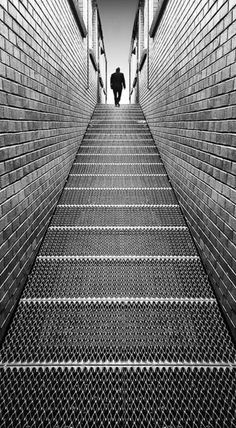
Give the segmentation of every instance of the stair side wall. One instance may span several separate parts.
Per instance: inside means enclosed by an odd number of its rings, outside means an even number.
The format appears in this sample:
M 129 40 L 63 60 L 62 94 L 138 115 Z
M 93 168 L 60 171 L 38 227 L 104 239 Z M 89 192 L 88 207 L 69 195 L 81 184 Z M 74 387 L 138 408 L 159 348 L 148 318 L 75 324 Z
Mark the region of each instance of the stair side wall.
M 235 207 L 236 195 L 236 155 L 236 21 L 236 6 L 233 0 L 201 0 L 194 2 L 187 0 L 165 1 L 165 9 L 159 23 L 154 38 L 149 39 L 149 53 L 146 61 L 139 74 L 140 102 L 170 178 L 197 245 L 205 266 L 231 330 L 235 335 L 236 319 L 236 246 L 236 211 Z
M 0 120 L 0 182 L 1 186 L 0 225 L 0 326 L 2 335 L 21 292 L 22 288 L 63 187 L 77 150 L 89 122 L 97 100 L 97 74 L 91 62 L 87 76 L 87 38 L 82 35 L 69 1 L 65 0 L 43 1 L 30 0 L 24 1 L 2 0 L 0 7 Z

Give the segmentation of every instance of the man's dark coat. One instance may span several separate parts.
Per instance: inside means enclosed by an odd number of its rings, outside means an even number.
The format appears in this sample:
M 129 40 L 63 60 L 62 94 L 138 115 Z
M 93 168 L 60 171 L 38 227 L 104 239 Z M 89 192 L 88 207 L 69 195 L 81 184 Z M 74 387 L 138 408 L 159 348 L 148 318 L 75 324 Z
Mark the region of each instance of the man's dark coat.
M 116 72 L 111 75 L 111 89 L 116 90 L 122 90 L 122 87 L 125 88 L 125 81 L 124 74 L 120 72 Z

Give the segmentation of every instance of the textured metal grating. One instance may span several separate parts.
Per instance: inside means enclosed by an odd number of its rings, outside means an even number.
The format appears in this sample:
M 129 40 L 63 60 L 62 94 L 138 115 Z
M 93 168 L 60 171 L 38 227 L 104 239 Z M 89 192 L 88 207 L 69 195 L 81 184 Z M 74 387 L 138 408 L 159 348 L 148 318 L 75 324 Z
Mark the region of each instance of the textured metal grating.
M 69 362 L 90 361 L 94 362 L 119 361 L 173 362 L 178 363 L 189 362 L 202 363 L 211 361 L 217 363 L 232 363 L 236 361 L 235 349 L 221 317 L 216 303 L 145 302 L 125 302 L 120 303 L 108 302 L 45 302 L 39 303 L 25 302 L 20 304 L 0 353 L 0 359 L 2 363 L 9 362 Z
M 132 164 L 115 164 L 113 163 L 97 164 L 96 163 L 92 164 L 86 163 L 74 164 L 71 170 L 71 174 L 165 174 L 166 171 L 163 165 L 159 163 L 153 164 L 136 164 L 138 163 Z
M 139 121 L 146 122 L 144 116 L 142 112 L 137 110 L 135 111 L 129 111 L 118 113 L 120 112 L 114 111 L 103 111 L 97 112 L 95 111 L 92 119 L 93 121 L 112 122 L 116 121 L 117 122 L 128 122 Z
M 78 154 L 92 154 L 97 153 L 102 154 L 107 153 L 123 155 L 127 154 L 131 155 L 132 154 L 158 154 L 157 149 L 155 145 L 151 146 L 145 146 L 147 145 L 139 146 L 124 146 L 126 147 L 110 145 L 106 146 L 96 146 L 98 145 L 91 146 L 87 146 L 81 145 L 79 149 Z
M 139 109 L 131 109 L 131 106 L 127 109 L 120 108 L 119 110 L 110 108 L 111 107 L 110 105 L 108 109 L 95 109 L 92 119 L 92 121 L 97 120 L 98 117 L 103 120 L 104 120 L 106 116 L 106 120 L 111 121 L 119 120 L 126 121 L 133 120 L 137 119 L 138 116 L 142 118 L 144 121 L 144 115 L 140 107 Z
M 128 125 L 129 124 L 133 124 L 138 123 L 143 125 L 147 124 L 147 123 L 141 110 L 135 110 L 131 111 L 129 108 L 129 110 L 125 112 L 120 110 L 119 112 L 114 112 L 106 110 L 100 111 L 95 111 L 89 125 L 91 126 L 95 123 L 111 123 L 115 125 L 118 123 L 116 122 L 121 122 Z M 102 117 L 102 116 L 99 118 L 95 117 L 99 114 L 103 115 L 107 113 L 110 113 L 110 115 L 106 117 L 106 119 Z M 141 120 L 137 120 L 137 115 L 142 116 Z M 130 115 L 130 118 L 126 117 Z
M 121 126 L 119 124 L 111 126 L 110 124 L 107 125 L 105 124 L 98 126 L 91 126 L 87 129 L 86 136 L 104 134 L 118 134 L 119 136 L 128 135 L 130 135 L 129 134 L 138 136 L 139 134 L 144 135 L 151 136 L 150 130 L 148 129 L 147 125 L 141 125 L 134 126 L 130 125 L 126 126 L 125 125 Z
M 77 155 L 76 160 L 76 161 L 84 163 L 85 162 L 89 162 L 93 163 L 96 162 L 101 163 L 105 162 L 120 163 L 143 163 L 143 162 L 147 163 L 151 163 L 160 162 L 160 158 L 159 154 L 155 153 L 156 154 L 142 154 L 136 155 L 138 154 L 127 155 L 113 154 L 115 155 L 110 154 L 104 155 L 106 154 L 94 155 L 90 154 L 86 155 L 85 154 Z
M 148 127 L 146 122 L 137 121 L 132 123 L 131 121 L 121 121 L 114 123 L 116 122 L 102 121 L 95 120 L 91 122 L 87 130 L 87 133 L 93 132 L 98 133 L 106 133 L 113 132 L 122 134 L 125 133 L 137 133 L 142 132 L 140 133 L 146 132 L 150 133 L 150 131 Z
M 51 369 L 1 370 L 2 384 L 0 403 L 2 411 L 2 428 L 19 428 L 23 426 L 33 428 L 76 427 L 91 428 L 104 427 L 108 428 L 119 427 L 130 428 L 143 427 L 148 428 L 161 427 L 208 428 L 234 428 L 236 424 L 235 410 L 236 402 L 235 390 L 236 386 L 235 372 L 229 369 L 166 369 L 158 370 L 136 369 L 105 369 L 101 370 L 97 368 L 80 370 L 66 369 Z
M 90 260 L 70 260 L 36 260 L 34 267 L 23 294 L 23 298 L 84 298 L 93 297 L 98 298 L 102 296 L 106 298 L 110 297 L 151 298 L 213 298 L 213 294 L 208 282 L 206 275 L 199 260 L 136 260 L 104 259 Z
M 66 187 L 85 187 L 92 188 L 90 187 L 118 188 L 143 187 L 169 187 L 170 183 L 167 177 L 168 176 L 108 176 L 70 176 L 67 182 Z
M 52 219 L 51 226 L 186 226 L 183 216 L 179 207 L 125 207 L 119 208 L 119 206 L 115 207 L 75 207 L 58 207 L 56 210 Z
M 125 125 L 135 125 L 137 124 L 142 125 L 146 125 L 147 127 L 147 122 L 143 116 L 143 119 L 142 120 L 138 120 L 134 117 L 131 119 L 127 119 L 125 114 L 122 119 L 122 115 L 118 115 L 121 116 L 119 120 L 114 117 L 111 116 L 105 120 L 100 118 L 99 119 L 95 118 L 95 114 L 90 121 L 89 126 L 93 126 L 94 125 L 103 123 L 107 124 L 111 124 L 115 126 L 117 126 L 118 121 L 119 122 Z M 137 113 L 136 111 L 135 115 L 136 117 L 136 113 Z
M 59 203 L 62 204 L 109 204 L 107 205 L 114 204 L 172 204 L 177 204 L 177 200 L 172 189 L 151 190 L 145 189 L 144 190 L 140 189 L 104 189 L 100 190 L 92 189 L 86 189 L 84 190 L 64 190 L 61 196 Z
M 93 145 L 97 146 L 97 145 L 101 146 L 114 145 L 118 145 L 122 147 L 129 145 L 133 146 L 134 144 L 137 148 L 140 146 L 146 145 L 147 146 L 153 146 L 153 139 L 151 138 L 144 138 L 146 139 L 141 138 L 137 139 L 137 138 L 130 140 L 132 139 L 125 139 L 111 136 L 106 137 L 106 140 L 105 138 L 100 136 L 95 138 L 95 137 L 87 139 L 86 138 L 86 134 L 82 142 L 81 147 L 83 146 L 84 147 Z
M 188 230 L 99 230 L 48 230 L 39 253 L 41 255 L 69 255 L 67 256 L 78 255 L 82 256 L 89 255 L 116 255 L 120 256 L 127 255 L 146 255 L 151 256 L 160 255 L 164 255 L 183 256 L 181 255 L 193 256 L 197 254 L 194 244 Z
M 126 106 L 122 106 L 119 110 L 110 108 L 111 107 L 110 105 L 108 109 L 104 108 L 95 109 L 92 119 L 95 120 L 98 118 L 106 119 L 111 120 L 129 120 L 140 119 L 144 120 L 144 116 L 143 112 L 140 107 L 138 108 L 133 108 L 133 106 L 129 106 L 129 108 L 125 109 L 123 108 Z
M 139 132 L 139 134 L 132 133 L 128 134 L 126 133 L 122 134 L 110 132 L 111 133 L 97 133 L 99 134 L 94 133 L 86 134 L 83 140 L 83 144 L 84 143 L 91 140 L 97 141 L 96 142 L 101 140 L 106 141 L 106 145 L 108 140 L 110 141 L 112 140 L 115 144 L 119 144 L 120 140 L 122 140 L 126 142 L 126 146 L 128 141 L 133 143 L 137 141 L 137 137 L 140 141 L 144 142 L 149 141 L 153 146 L 153 139 L 150 133 L 144 132 Z

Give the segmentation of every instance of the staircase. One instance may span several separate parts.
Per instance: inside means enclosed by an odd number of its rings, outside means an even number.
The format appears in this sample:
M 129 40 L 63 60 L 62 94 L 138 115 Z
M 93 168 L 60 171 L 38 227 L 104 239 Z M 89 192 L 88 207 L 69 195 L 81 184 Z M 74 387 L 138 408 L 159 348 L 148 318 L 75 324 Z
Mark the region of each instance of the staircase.
M 203 269 L 200 259 L 140 107 L 136 105 L 116 107 L 98 105 L 77 155 L 66 184 L 1 350 L 1 390 L 0 394 L 1 426 L 7 428 L 27 427 L 31 428 L 141 427 L 230 428 L 236 426 L 236 382 L 236 352 Z

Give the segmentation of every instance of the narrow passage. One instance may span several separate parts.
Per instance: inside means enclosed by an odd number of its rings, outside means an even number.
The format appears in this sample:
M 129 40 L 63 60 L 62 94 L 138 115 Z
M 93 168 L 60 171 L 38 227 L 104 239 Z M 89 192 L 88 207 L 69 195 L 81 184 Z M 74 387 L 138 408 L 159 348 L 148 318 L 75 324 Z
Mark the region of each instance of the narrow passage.
M 0 353 L 3 390 L 0 400 L 6 410 L 0 426 L 9 428 L 26 427 L 167 427 L 228 428 L 236 426 L 235 411 L 235 374 L 236 356 L 234 347 L 205 274 L 195 246 L 182 214 L 159 154 L 140 107 L 133 105 L 117 108 L 107 105 L 98 105 L 96 109 L 75 160 L 64 189 Z

